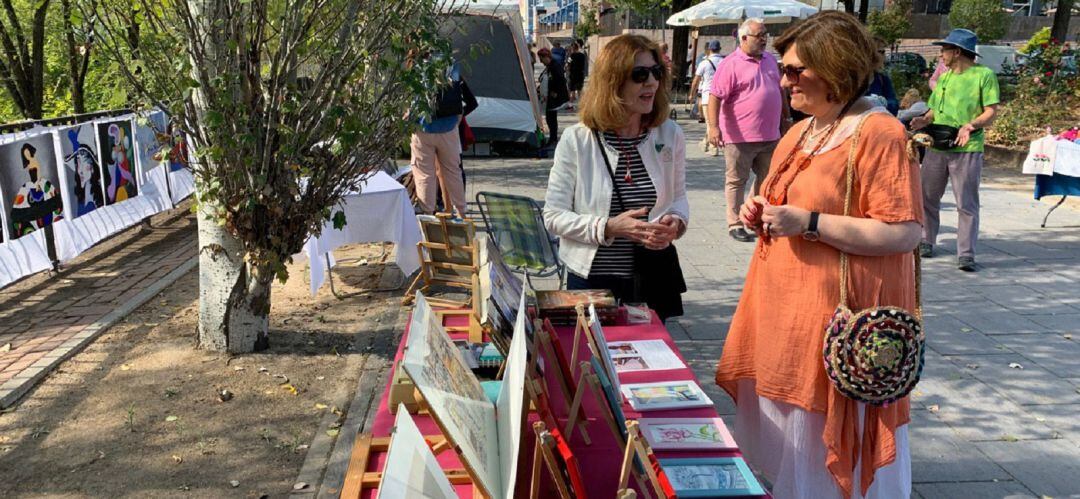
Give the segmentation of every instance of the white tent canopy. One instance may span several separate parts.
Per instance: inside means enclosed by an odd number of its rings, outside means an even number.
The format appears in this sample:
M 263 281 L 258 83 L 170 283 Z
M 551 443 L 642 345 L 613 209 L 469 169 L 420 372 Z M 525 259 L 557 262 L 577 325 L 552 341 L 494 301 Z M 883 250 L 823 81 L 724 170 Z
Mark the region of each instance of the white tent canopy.
M 748 18 L 761 18 L 767 23 L 786 23 L 794 19 L 803 19 L 816 13 L 819 9 L 795 0 L 708 0 L 690 8 L 674 14 L 668 18 L 667 24 L 673 26 L 685 26 L 700 27 L 721 24 L 737 24 Z

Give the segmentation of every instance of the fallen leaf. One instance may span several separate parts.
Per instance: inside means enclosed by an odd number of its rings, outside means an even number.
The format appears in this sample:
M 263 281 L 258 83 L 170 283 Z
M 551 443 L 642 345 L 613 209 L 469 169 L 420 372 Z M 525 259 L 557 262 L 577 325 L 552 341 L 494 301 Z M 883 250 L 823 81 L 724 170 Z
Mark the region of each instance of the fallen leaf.
M 927 410 L 933 413 L 937 413 L 939 410 L 939 405 L 935 404 L 927 407 Z
M 1023 365 L 1020 364 L 1015 362 L 1013 362 L 1008 365 L 1010 368 L 1023 370 L 1024 369 Z
M 1073 335 L 1067 333 L 1063 335 L 1064 338 L 1068 340 L 1072 340 L 1073 339 Z
M 316 409 L 321 410 L 326 409 L 328 406 L 324 404 L 320 403 L 316 403 L 315 406 Z
M 259 367 L 258 372 L 263 373 L 268 373 L 269 370 L 267 368 L 263 367 Z
M 3 344 L 5 345 L 0 346 L 0 352 L 8 352 L 10 351 L 12 346 L 10 342 L 8 343 Z
M 320 381 L 324 380 L 325 378 L 325 376 L 317 376 L 316 379 Z
M 294 450 L 297 452 L 308 450 L 309 446 L 308 444 L 303 444 L 296 446 Z
M 340 430 L 335 428 L 327 429 L 326 433 L 328 436 L 335 437 L 339 435 Z
M 121 368 L 122 371 L 127 371 L 131 369 L 131 366 L 128 364 L 122 364 L 120 368 Z
M 178 464 L 182 463 L 184 461 L 183 460 L 182 456 L 174 454 L 174 455 L 171 456 L 175 463 Z
M 178 420 L 179 419 L 178 416 L 172 415 L 170 415 L 165 418 L 166 423 L 167 422 L 173 422 Z
M 228 390 L 221 390 L 218 394 L 218 400 L 221 402 L 225 402 L 230 401 L 233 397 L 233 393 Z
M 1019 441 L 1019 440 L 1016 436 L 1006 434 L 1001 436 L 1001 440 L 1003 441 L 1010 442 L 1015 442 Z
M 274 374 L 273 377 L 276 378 L 280 379 L 279 384 L 288 384 L 290 381 L 288 377 L 288 376 L 281 374 Z
M 293 490 L 302 490 L 308 487 L 308 484 L 305 482 L 298 482 L 293 485 Z
M 964 327 L 960 328 L 960 331 L 966 333 L 972 332 L 973 330 L 972 328 Z
M 240 483 L 240 482 L 236 480 L 233 480 L 229 482 L 232 487 L 235 488 L 239 487 Z
M 975 363 L 970 363 L 965 365 L 965 367 L 969 369 L 974 370 L 979 368 L 979 364 Z
M 234 366 L 234 371 L 241 371 L 245 370 L 245 367 L 243 366 L 236 366 L 235 368 Z
M 298 395 L 298 391 L 296 387 L 290 384 L 283 384 L 282 388 L 288 391 L 293 395 Z

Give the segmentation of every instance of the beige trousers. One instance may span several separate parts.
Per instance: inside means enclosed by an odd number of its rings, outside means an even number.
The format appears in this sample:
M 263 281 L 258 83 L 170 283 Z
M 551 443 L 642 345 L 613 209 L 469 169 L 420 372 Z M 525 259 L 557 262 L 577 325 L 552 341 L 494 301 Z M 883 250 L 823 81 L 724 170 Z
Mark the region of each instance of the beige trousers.
M 411 140 L 411 163 L 413 178 L 419 200 L 424 213 L 435 213 L 436 189 L 442 184 L 444 203 L 456 210 L 463 218 L 467 210 L 465 190 L 461 167 L 461 158 L 462 150 L 458 130 L 456 126 L 453 130 L 443 133 L 429 133 L 418 131 L 413 134 Z
M 769 171 L 773 151 L 779 141 L 763 142 L 729 143 L 724 145 L 724 152 L 726 168 L 725 183 L 725 196 L 727 205 L 726 216 L 729 229 L 741 226 L 739 218 L 739 210 L 744 202 L 745 194 L 745 186 L 749 178 L 750 172 L 754 171 L 755 179 L 751 196 L 759 192 L 762 183 Z

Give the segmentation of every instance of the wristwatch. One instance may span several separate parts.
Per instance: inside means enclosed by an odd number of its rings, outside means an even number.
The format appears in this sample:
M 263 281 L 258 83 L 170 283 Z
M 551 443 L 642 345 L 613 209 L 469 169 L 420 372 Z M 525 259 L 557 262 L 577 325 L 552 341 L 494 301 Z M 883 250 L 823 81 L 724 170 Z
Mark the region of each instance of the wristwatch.
M 820 214 L 819 212 L 811 212 L 807 230 L 802 235 L 803 238 L 808 241 L 818 241 L 820 236 L 818 230 L 818 221 Z

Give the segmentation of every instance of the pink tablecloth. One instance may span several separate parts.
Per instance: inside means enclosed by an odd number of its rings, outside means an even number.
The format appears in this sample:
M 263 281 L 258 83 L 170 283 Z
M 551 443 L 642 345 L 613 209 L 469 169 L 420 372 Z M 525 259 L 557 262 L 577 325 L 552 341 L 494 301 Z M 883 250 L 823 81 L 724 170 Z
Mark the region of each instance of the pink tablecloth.
M 570 445 L 578 459 L 590 497 L 604 499 L 614 497 L 621 463 L 622 450 L 604 421 L 598 418 L 600 408 L 595 399 L 585 396 L 584 407 L 591 421 L 588 427 L 591 445 L 586 445 L 578 432 L 574 432 Z M 604 326 L 604 333 L 608 341 L 620 341 L 661 339 L 686 363 L 668 332 L 654 315 L 653 323 L 645 325 L 621 326 Z M 673 370 L 623 373 L 618 376 L 621 383 L 673 381 L 696 379 L 691 368 Z M 395 417 L 389 413 L 387 404 L 388 388 L 382 395 L 378 409 L 369 431 L 376 437 L 389 436 Z M 653 418 L 693 417 L 697 418 L 718 417 L 717 411 L 712 407 L 692 409 L 651 411 L 643 416 Z M 688 457 L 729 457 L 742 455 L 737 451 L 658 451 L 657 458 Z M 552 376 L 545 378 L 553 409 L 561 421 L 565 421 L 566 412 L 561 392 Z M 524 461 L 531 461 L 535 439 L 530 426 L 536 415 L 530 415 L 530 420 L 525 429 L 521 454 Z M 430 416 L 414 414 L 414 419 L 423 435 L 441 435 L 440 431 Z M 573 327 L 558 327 L 556 329 L 569 360 L 573 337 Z M 437 459 L 444 469 L 461 468 L 461 464 L 454 452 L 443 452 Z M 530 474 L 525 467 L 519 469 L 518 497 L 527 496 Z M 377 453 L 372 458 L 369 471 L 382 470 L 385 454 Z M 624 400 L 622 409 L 628 419 L 642 418 L 644 413 L 634 411 Z M 460 485 L 455 487 L 461 498 L 472 498 L 472 485 Z M 590 354 L 584 336 L 578 349 L 582 359 L 587 361 Z M 407 329 L 395 355 L 395 364 L 402 357 L 408 331 Z M 363 497 L 375 497 L 374 491 L 365 491 Z M 542 482 L 550 486 L 550 480 L 545 478 Z M 699 384 L 712 382 L 698 380 Z

